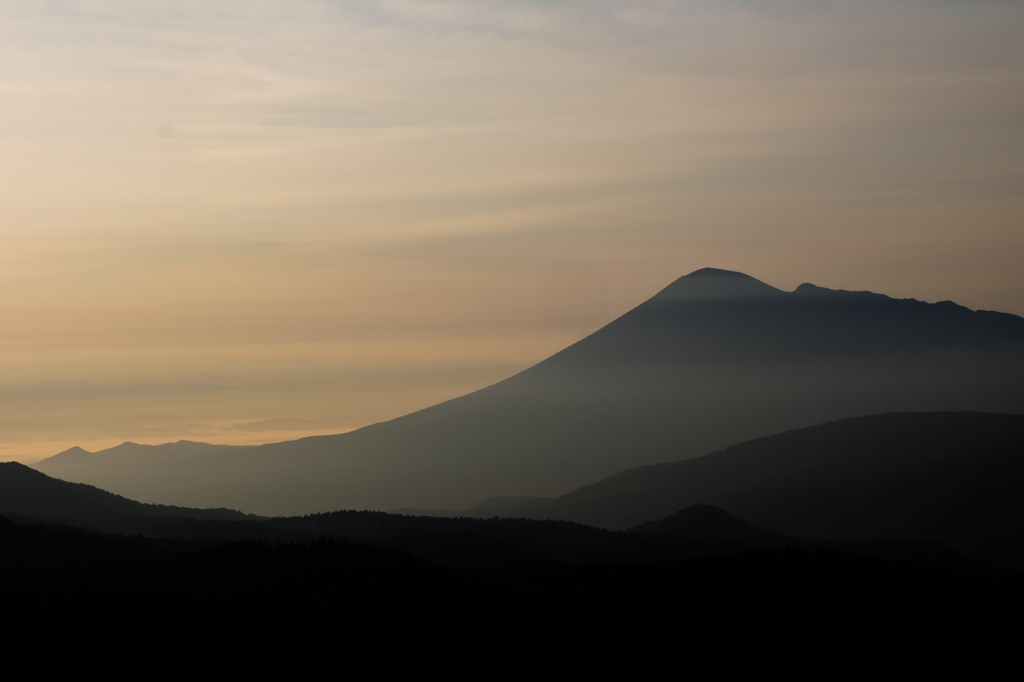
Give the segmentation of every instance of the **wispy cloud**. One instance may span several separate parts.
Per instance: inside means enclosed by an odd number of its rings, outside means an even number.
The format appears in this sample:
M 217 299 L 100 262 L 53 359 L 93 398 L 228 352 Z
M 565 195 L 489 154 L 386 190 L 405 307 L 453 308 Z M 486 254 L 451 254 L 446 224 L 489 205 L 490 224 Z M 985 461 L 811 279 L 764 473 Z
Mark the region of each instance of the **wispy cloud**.
M 1023 313 L 1021 276 L 1024 163 L 1024 8 L 1013 2 L 672 1 L 386 0 L 380 1 L 126 2 L 82 1 L 8 4 L 0 31 L 4 76 L 0 84 L 0 319 L 0 355 L 21 358 L 164 352 L 372 354 L 488 355 L 537 360 L 633 306 L 679 275 L 707 264 L 746 270 L 785 289 L 805 281 Z

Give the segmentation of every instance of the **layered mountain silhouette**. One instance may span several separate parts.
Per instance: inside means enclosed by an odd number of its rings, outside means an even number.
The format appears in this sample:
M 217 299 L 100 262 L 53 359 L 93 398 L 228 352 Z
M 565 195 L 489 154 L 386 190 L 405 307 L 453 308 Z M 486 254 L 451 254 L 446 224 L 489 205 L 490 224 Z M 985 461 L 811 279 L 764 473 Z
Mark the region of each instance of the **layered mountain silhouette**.
M 89 560 L 82 543 L 106 543 L 109 549 L 137 549 L 176 552 L 245 541 L 307 546 L 325 542 L 356 543 L 400 551 L 437 566 L 518 566 L 550 564 L 575 565 L 663 561 L 727 555 L 758 547 L 770 549 L 835 550 L 888 560 L 913 561 L 939 568 L 989 573 L 989 565 L 933 542 L 833 542 L 790 537 L 756 527 L 718 508 L 698 504 L 622 533 L 566 521 L 516 518 L 444 518 L 349 510 L 294 517 L 262 518 L 224 509 L 192 509 L 139 503 L 87 485 L 62 482 L 17 463 L 0 464 L 0 542 L 18 526 L 36 529 L 28 532 L 64 555 L 62 561 Z M 22 557 L 37 568 L 50 560 L 32 555 Z M 93 532 L 92 540 L 71 529 Z
M 718 533 L 718 537 L 751 539 L 769 531 L 795 537 L 842 541 L 887 540 L 937 540 L 962 552 L 1024 567 L 1024 416 L 974 413 L 896 413 L 846 419 L 752 440 L 698 458 L 630 469 L 552 500 L 532 500 L 491 507 L 490 515 L 560 519 L 620 530 L 634 526 L 652 532 L 676 532 L 695 518 L 708 525 L 726 511 L 760 528 L 750 536 L 739 526 Z M 663 518 L 684 507 L 688 512 Z
M 201 507 L 224 506 L 264 514 L 300 514 L 341 508 L 392 509 L 400 507 L 466 509 L 492 496 L 557 496 L 635 466 L 695 457 L 736 442 L 837 419 L 885 412 L 966 411 L 1024 413 L 1024 319 L 1008 314 L 970 310 L 950 302 L 931 304 L 865 292 L 834 291 L 807 284 L 787 293 L 743 274 L 708 268 L 680 278 L 651 299 L 586 338 L 524 372 L 480 391 L 397 419 L 343 434 L 175 458 L 174 466 L 156 465 L 143 457 L 103 465 L 101 457 L 84 466 L 85 453 L 70 453 L 36 464 L 41 471 L 70 480 L 85 482 L 146 501 Z

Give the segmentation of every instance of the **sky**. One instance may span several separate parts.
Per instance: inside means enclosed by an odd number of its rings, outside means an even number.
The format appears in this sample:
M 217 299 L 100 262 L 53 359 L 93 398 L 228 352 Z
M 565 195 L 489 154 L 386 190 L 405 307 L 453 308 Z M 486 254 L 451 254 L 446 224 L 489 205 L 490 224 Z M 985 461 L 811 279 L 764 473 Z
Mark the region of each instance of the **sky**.
M 492 383 L 552 354 L 645 300 L 678 277 L 705 266 L 739 270 L 789 291 L 803 282 L 1024 314 L 1024 4 L 1004 1 L 898 0 L 627 1 L 455 0 L 176 2 L 0 2 L 0 406 L 0 459 L 31 461 L 66 448 L 187 439 L 244 444 L 338 431 L 402 414 Z

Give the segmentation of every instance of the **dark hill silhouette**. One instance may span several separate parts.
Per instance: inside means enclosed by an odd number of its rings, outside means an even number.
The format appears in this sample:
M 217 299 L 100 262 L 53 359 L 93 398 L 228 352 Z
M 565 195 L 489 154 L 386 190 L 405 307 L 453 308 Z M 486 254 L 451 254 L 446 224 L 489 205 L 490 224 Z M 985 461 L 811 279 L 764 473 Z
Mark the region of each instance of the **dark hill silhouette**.
M 26 515 L 42 519 L 77 524 L 91 520 L 149 517 L 184 517 L 196 519 L 240 520 L 248 518 L 247 514 L 227 509 L 193 509 L 140 503 L 85 484 L 67 482 L 50 477 L 19 463 L 0 463 L 0 514 Z
M 847 419 L 745 442 L 699 458 L 631 469 L 553 500 L 535 501 L 530 508 L 491 511 L 500 515 L 566 519 L 606 528 L 670 527 L 672 517 L 654 522 L 673 510 L 699 503 L 711 504 L 760 527 L 795 537 L 851 541 L 872 539 L 937 540 L 963 552 L 1024 568 L 1024 416 L 971 413 L 904 413 Z
M 700 540 L 747 543 L 756 545 L 769 544 L 785 545 L 793 542 L 791 538 L 761 528 L 741 520 L 721 509 L 708 505 L 694 504 L 664 518 L 645 522 L 630 530 L 634 532 L 670 535 Z
M 309 543 L 324 539 L 362 543 L 400 550 L 439 565 L 511 565 L 613 561 L 669 560 L 720 553 L 740 547 L 709 538 L 706 542 L 668 536 L 619 533 L 563 521 L 493 518 L 489 519 L 417 517 L 379 512 L 350 510 L 298 517 L 260 518 L 225 509 L 203 510 L 139 503 L 87 485 L 57 480 L 17 463 L 0 463 L 0 535 L 11 532 L 11 523 L 5 516 L 16 520 L 19 524 L 73 527 L 130 537 L 197 542 L 258 541 L 280 543 Z
M 817 550 L 828 549 L 895 561 L 910 561 L 938 568 L 982 575 L 992 575 L 1000 572 L 998 568 L 1020 569 L 1015 563 L 1001 561 L 1002 557 L 993 557 L 989 551 L 982 551 L 980 556 L 971 556 L 971 552 L 960 553 L 941 543 L 930 540 L 901 541 L 883 540 L 840 541 L 795 537 L 767 530 L 741 520 L 722 509 L 709 505 L 695 504 L 664 518 L 646 522 L 630 529 L 631 533 L 670 536 L 705 543 L 724 552 L 729 548 L 751 548 Z
M 704 268 L 679 279 L 654 297 L 584 339 L 520 374 L 474 393 L 400 418 L 347 433 L 214 453 L 158 467 L 147 461 L 80 468 L 71 473 L 69 463 L 46 460 L 36 466 L 47 473 L 104 487 L 143 500 L 194 506 L 226 506 L 264 514 L 295 514 L 342 508 L 417 508 L 466 509 L 486 499 L 501 496 L 556 496 L 634 466 L 694 457 L 743 440 L 846 417 L 897 411 L 971 411 L 1024 413 L 1024 319 L 1012 315 L 967 309 L 950 302 L 931 304 L 865 292 L 834 291 L 807 284 L 787 293 L 741 273 Z
M 942 569 L 965 571 L 981 575 L 993 574 L 993 568 L 935 543 L 827 542 L 794 538 L 763 530 L 710 506 L 695 505 L 661 520 L 643 524 L 629 532 L 615 532 L 566 521 L 517 518 L 421 517 L 379 512 L 347 510 L 299 517 L 259 518 L 225 510 L 199 510 L 141 504 L 82 484 L 68 484 L 16 464 L 0 469 L 0 494 L 6 494 L 3 503 L 18 525 L 53 528 L 57 540 L 71 527 L 112 534 L 115 547 L 137 544 L 132 538 L 152 540 L 150 547 L 207 547 L 226 542 L 315 543 L 324 541 L 362 544 L 402 551 L 438 566 L 512 566 L 667 561 L 721 555 L 758 547 L 837 550 L 889 560 L 912 561 Z M 81 547 L 77 540 L 62 549 L 70 559 Z M 0 515 L 0 538 L 15 527 Z

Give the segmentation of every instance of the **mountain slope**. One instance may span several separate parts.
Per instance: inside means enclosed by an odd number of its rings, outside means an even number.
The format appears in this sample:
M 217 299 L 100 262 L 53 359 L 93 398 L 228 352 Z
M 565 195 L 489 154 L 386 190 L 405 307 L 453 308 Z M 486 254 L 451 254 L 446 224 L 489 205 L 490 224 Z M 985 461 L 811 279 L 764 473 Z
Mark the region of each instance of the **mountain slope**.
M 864 292 L 831 291 L 807 284 L 787 293 L 741 273 L 706 268 L 681 278 L 651 299 L 581 341 L 512 378 L 466 396 L 394 420 L 347 433 L 229 451 L 179 462 L 172 471 L 142 462 L 120 465 L 117 475 L 100 466 L 69 472 L 66 465 L 47 460 L 36 465 L 41 471 L 98 485 L 139 499 L 197 506 L 224 505 L 264 514 L 298 514 L 340 508 L 392 509 L 401 507 L 465 509 L 492 496 L 556 496 L 631 467 L 697 456 L 739 441 L 845 417 L 895 411 L 949 411 L 1024 412 L 1024 319 L 1012 315 L 970 310 L 949 302 L 930 304 Z

